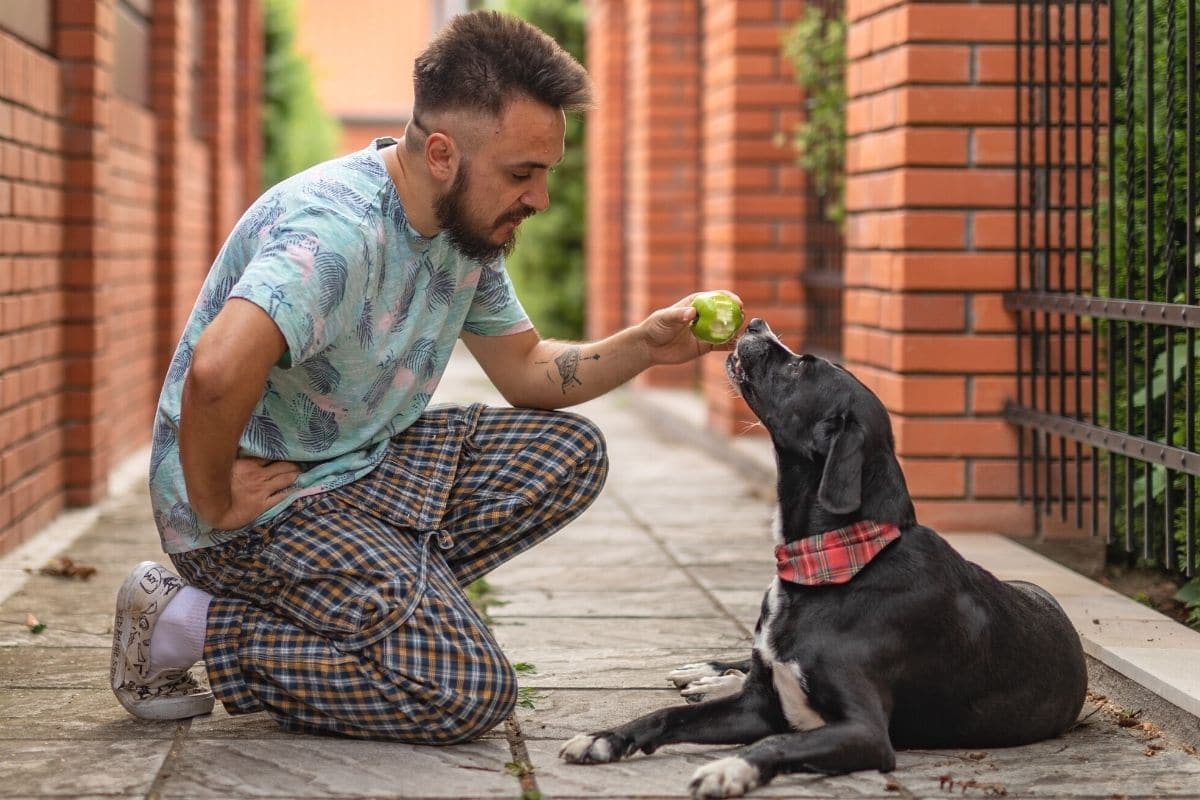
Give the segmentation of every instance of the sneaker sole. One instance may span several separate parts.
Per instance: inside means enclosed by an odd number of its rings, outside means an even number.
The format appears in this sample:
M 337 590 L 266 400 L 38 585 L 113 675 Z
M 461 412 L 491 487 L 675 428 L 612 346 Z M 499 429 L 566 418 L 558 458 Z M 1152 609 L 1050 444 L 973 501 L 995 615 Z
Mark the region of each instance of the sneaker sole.
M 156 697 L 143 700 L 122 686 L 126 683 L 127 667 L 123 642 L 128 641 L 133 632 L 133 621 L 130 610 L 142 579 L 148 571 L 160 567 L 154 562 L 147 561 L 139 564 L 120 587 L 117 598 L 110 663 L 110 685 L 120 704 L 131 714 L 142 719 L 155 720 L 175 720 L 209 713 L 214 705 L 214 698 L 211 692 L 206 694 L 178 697 Z

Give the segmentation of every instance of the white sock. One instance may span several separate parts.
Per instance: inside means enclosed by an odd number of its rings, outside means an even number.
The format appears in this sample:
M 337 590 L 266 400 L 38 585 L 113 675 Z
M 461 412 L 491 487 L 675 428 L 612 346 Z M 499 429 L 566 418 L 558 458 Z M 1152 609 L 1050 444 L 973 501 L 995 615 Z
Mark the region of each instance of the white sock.
M 163 610 L 155 624 L 152 634 L 150 653 L 150 668 L 152 673 L 164 669 L 188 668 L 202 658 L 207 624 L 207 614 L 212 595 L 190 586 L 184 586 Z

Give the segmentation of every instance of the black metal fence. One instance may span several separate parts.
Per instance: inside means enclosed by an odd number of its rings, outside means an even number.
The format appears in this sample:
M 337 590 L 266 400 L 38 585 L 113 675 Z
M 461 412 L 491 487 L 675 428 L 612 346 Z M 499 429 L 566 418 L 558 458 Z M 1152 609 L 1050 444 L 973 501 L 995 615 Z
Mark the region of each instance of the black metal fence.
M 837 360 L 841 360 L 842 344 L 842 299 L 844 288 L 844 246 L 840 226 L 829 219 L 826 210 L 826 200 L 810 187 L 807 191 L 806 214 L 804 221 L 804 258 L 799 280 L 804 289 L 805 326 L 804 335 L 804 349 L 809 352 Z
M 1005 299 L 1018 318 L 1018 394 L 1006 416 L 1022 428 L 1019 483 L 1022 501 L 1032 502 L 1040 526 L 1050 515 L 1105 536 L 1130 554 L 1193 575 L 1197 568 L 1196 478 L 1200 473 L 1197 406 L 1200 312 L 1197 302 L 1200 173 L 1197 169 L 1197 0 L 1020 0 L 1016 3 L 1018 83 L 1017 289 Z

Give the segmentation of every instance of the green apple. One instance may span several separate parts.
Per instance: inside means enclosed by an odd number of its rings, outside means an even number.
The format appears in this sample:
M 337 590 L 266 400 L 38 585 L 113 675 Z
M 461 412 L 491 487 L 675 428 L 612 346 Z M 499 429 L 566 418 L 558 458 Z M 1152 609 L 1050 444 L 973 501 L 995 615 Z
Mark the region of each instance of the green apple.
M 735 335 L 743 320 L 743 312 L 736 299 L 727 292 L 718 290 L 700 293 L 692 300 L 691 305 L 697 309 L 698 314 L 691 324 L 692 331 L 696 338 L 707 343 L 720 344 L 727 342 Z

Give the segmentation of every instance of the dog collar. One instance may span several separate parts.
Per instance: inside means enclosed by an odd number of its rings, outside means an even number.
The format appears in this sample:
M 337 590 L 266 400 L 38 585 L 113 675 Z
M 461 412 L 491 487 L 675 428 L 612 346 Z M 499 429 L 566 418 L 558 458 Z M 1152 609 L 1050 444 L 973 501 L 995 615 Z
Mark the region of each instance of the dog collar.
M 775 548 L 778 577 L 782 580 L 802 585 L 815 586 L 847 583 L 877 555 L 900 536 L 900 529 L 893 524 L 862 521 L 846 527 L 803 538 Z

